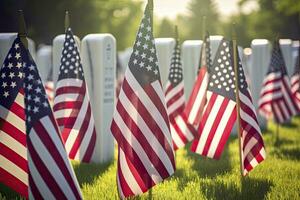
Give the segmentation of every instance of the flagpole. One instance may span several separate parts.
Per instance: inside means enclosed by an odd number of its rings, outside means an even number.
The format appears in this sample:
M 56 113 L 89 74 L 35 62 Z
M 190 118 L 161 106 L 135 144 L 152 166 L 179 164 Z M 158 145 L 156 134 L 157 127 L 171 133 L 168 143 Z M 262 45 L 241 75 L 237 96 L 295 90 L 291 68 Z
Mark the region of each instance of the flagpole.
M 151 19 L 150 23 L 152 30 L 152 35 L 153 33 L 153 0 L 148 0 L 148 5 L 147 5 L 150 12 L 150 21 Z M 148 195 L 148 199 L 151 200 L 152 198 L 152 186 L 149 190 Z
M 240 170 L 242 177 L 243 175 L 243 168 L 242 153 L 241 146 L 242 148 L 241 139 L 241 135 L 240 126 L 241 128 L 240 121 L 240 106 L 239 97 L 238 78 L 238 74 L 237 53 L 237 45 L 235 28 L 235 24 L 233 24 L 232 38 L 233 56 L 233 64 L 235 75 L 235 88 L 236 102 L 237 120 L 237 131 L 239 143 L 239 147 L 240 165 Z
M 65 11 L 65 19 L 64 23 L 65 27 L 65 33 L 67 30 L 70 26 L 70 21 L 69 12 L 67 11 Z
M 204 41 L 206 29 L 206 15 L 203 15 L 202 20 L 202 38 Z
M 18 10 L 18 27 L 19 25 L 18 36 L 19 36 L 21 41 L 25 47 L 27 49 L 28 49 L 28 45 L 27 34 L 25 21 L 24 17 L 23 12 L 22 10 Z

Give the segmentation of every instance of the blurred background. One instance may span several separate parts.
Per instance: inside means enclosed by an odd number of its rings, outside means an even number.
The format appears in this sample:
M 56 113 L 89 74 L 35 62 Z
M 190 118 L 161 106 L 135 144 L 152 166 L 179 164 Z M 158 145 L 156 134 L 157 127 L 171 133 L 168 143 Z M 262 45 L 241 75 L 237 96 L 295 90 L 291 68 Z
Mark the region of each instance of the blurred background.
M 207 29 L 211 35 L 223 35 L 229 38 L 233 21 L 236 23 L 239 44 L 245 47 L 249 46 L 252 39 L 261 38 L 272 40 L 277 36 L 281 38 L 289 38 L 295 40 L 300 39 L 300 0 L 190 0 L 154 0 L 154 37 L 173 37 L 174 23 L 179 26 L 181 41 L 188 39 L 201 39 L 202 27 L 202 16 L 207 15 Z M 29 37 L 33 39 L 37 45 L 42 44 L 51 44 L 54 37 L 64 32 L 64 16 L 65 10 L 70 10 L 71 26 L 75 34 L 81 38 L 90 33 L 102 33 L 107 32 L 111 33 L 116 37 L 118 50 L 123 50 L 132 45 L 134 41 L 136 32 L 143 12 L 144 7 L 147 1 L 137 0 L 50 0 L 46 1 L 36 0 L 0 0 L 0 32 L 17 32 L 17 9 L 24 9 Z

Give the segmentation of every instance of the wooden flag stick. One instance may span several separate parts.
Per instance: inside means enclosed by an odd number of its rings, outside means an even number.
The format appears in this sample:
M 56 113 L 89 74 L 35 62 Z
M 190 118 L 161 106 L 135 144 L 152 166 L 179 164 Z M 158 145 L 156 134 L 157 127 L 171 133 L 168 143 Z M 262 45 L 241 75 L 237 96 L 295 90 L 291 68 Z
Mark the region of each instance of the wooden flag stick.
M 70 20 L 69 13 L 67 10 L 65 13 L 65 23 L 64 21 L 65 29 L 65 33 L 67 30 L 70 26 Z
M 28 44 L 27 35 L 26 26 L 24 17 L 23 12 L 22 10 L 18 10 L 18 26 L 19 24 L 18 36 L 19 36 L 21 41 L 25 47 L 26 48 L 28 48 Z
M 237 120 L 237 131 L 239 143 L 239 147 L 240 163 L 240 170 L 242 177 L 243 175 L 243 167 L 242 152 L 241 147 L 242 149 L 241 138 L 241 131 L 240 126 L 241 128 L 240 121 L 240 105 L 239 96 L 238 77 L 238 70 L 237 47 L 236 35 L 235 28 L 235 24 L 233 24 L 232 39 L 233 57 L 233 64 L 235 75 L 235 88 L 236 102 Z
M 206 18 L 205 14 L 202 18 L 202 38 L 204 41 L 206 30 Z

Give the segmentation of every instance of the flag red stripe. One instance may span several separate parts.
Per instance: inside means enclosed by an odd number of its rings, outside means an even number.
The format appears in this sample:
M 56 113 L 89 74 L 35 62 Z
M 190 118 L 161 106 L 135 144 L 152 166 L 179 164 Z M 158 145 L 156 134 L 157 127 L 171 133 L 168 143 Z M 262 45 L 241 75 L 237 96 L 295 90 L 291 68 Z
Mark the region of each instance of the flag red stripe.
M 153 122 L 149 127 L 150 129 L 153 134 L 165 149 L 168 156 L 171 160 L 172 164 L 174 156 L 172 154 L 173 150 L 171 146 L 165 141 L 166 139 L 164 135 L 164 134 L 160 128 L 155 122 L 155 121 L 147 109 L 136 95 L 132 89 L 128 84 L 128 82 L 124 78 L 123 85 L 123 90 L 126 95 L 133 105 L 139 112 L 141 116 L 144 120 L 146 122 Z M 161 108 L 158 110 L 164 113 L 165 108 Z M 150 94 L 151 98 L 153 98 L 155 94 Z M 167 117 L 167 123 L 165 124 L 169 124 L 169 120 Z M 157 102 L 155 101 L 154 105 Z
M 95 128 L 94 128 L 91 139 L 90 138 L 90 142 L 84 156 L 82 160 L 86 162 L 89 162 L 91 160 L 94 150 L 96 142 L 96 133 Z
M 226 128 L 224 130 L 221 138 L 215 153 L 215 159 L 219 159 L 227 141 L 237 117 L 236 113 L 236 109 L 234 108 L 227 122 Z
M 119 190 L 122 190 L 122 193 L 127 195 L 129 196 L 133 196 L 134 194 L 127 183 L 127 182 L 121 170 L 120 162 L 120 158 L 118 158 L 118 166 L 117 175 L 119 179 L 119 181 L 121 188 L 118 187 Z M 120 195 L 120 192 L 119 193 Z
M 9 110 L 19 117 L 23 120 L 25 120 L 24 108 L 15 102 L 11 105 L 11 106 Z
M 36 150 L 33 146 L 33 145 L 30 138 L 27 142 L 28 150 L 33 162 L 41 177 L 47 185 L 51 185 L 51 187 L 48 187 L 49 189 L 56 198 L 63 199 L 67 199 L 67 198 L 60 187 L 59 186 L 55 179 L 51 174 L 48 169 L 48 168 L 43 162 L 36 151 Z M 40 137 L 40 139 L 43 139 L 43 137 Z M 51 150 L 49 151 L 52 153 L 53 153 Z M 31 173 L 30 170 L 29 173 Z M 41 129 L 36 129 L 39 130 Z
M 29 179 L 29 183 L 32 196 L 33 194 L 34 199 L 43 199 L 43 198 L 36 185 L 32 178 L 31 174 L 30 173 L 28 177 Z
M 71 93 L 75 94 L 84 95 L 86 91 L 85 82 L 83 82 L 81 86 L 82 87 L 72 86 L 64 86 L 57 89 L 55 94 L 56 96 L 68 94 L 73 94 Z
M 53 110 L 56 111 L 66 109 L 78 109 L 78 111 L 81 107 L 82 102 L 78 101 L 65 101 L 63 102 L 57 103 L 53 106 Z
M 126 125 L 129 126 L 131 131 L 135 137 L 139 142 L 145 151 L 146 152 L 150 155 L 152 155 L 150 159 L 152 162 L 155 161 L 156 166 L 161 170 L 158 170 L 158 171 L 161 176 L 164 177 L 168 176 L 168 172 L 164 165 L 156 153 L 148 142 L 146 138 L 138 126 L 132 119 L 129 113 L 128 114 L 121 103 L 118 103 L 116 107 L 116 108 Z M 152 157 L 154 160 L 151 159 Z
M 53 142 L 43 125 L 42 126 L 41 122 L 39 122 L 35 124 L 34 128 L 39 135 L 39 137 L 43 143 L 46 148 L 51 152 L 52 157 L 55 161 L 55 163 L 60 169 L 66 180 L 69 184 L 69 185 L 72 190 L 74 195 L 79 199 L 81 198 L 81 196 L 78 192 L 77 188 L 72 178 L 72 175 L 69 173 L 71 173 L 67 167 L 56 146 Z M 50 115 L 50 119 L 53 124 L 55 124 L 55 120 L 52 115 L 51 117 Z
M 5 132 L 13 138 L 24 146 L 26 146 L 26 134 L 17 128 L 12 124 L 10 122 L 3 120 L 5 119 L 0 118 L 1 130 Z
M 128 156 L 127 154 L 128 158 L 130 155 L 130 160 L 131 160 L 135 163 L 135 167 L 138 168 L 139 173 L 144 183 L 146 185 L 145 183 L 151 183 L 151 185 L 155 185 L 155 184 L 152 180 L 140 159 L 133 148 L 132 147 L 127 141 L 124 137 L 121 131 L 115 121 L 113 119 L 112 123 L 111 130 L 113 134 L 117 141 L 123 141 L 118 143 L 119 147 L 125 152 L 127 152 Z
M 0 178 L 0 182 L 3 183 L 17 192 L 21 195 L 25 197 L 28 197 L 28 186 L 21 181 L 12 174 L 11 174 L 5 170 L 0 167 L 0 174 L 1 174 Z
M 169 98 L 169 102 L 168 100 L 166 103 L 168 109 L 174 102 L 178 101 L 178 99 L 180 99 L 183 95 L 183 87 L 179 92 L 174 95 L 173 96 L 170 100 Z
M 83 139 L 85 135 L 89 125 L 91 116 L 91 108 L 89 104 L 87 110 L 87 111 L 84 118 L 79 130 L 78 134 L 75 140 L 69 153 L 69 157 L 72 159 L 74 159 L 76 154 L 77 153 L 79 149 Z M 68 134 L 70 134 L 70 132 L 69 130 L 65 129 L 64 130 L 67 130 Z M 62 135 L 64 135 L 64 131 L 62 133 Z
M 229 102 L 229 100 L 225 98 L 224 98 L 222 102 L 219 111 L 218 109 L 218 113 L 213 123 L 207 138 L 206 141 L 202 154 L 205 155 L 207 155 L 208 152 L 212 141 L 215 136 L 216 131 L 225 111 L 227 106 Z M 219 96 L 213 93 L 212 97 L 213 96 L 216 96 L 217 99 L 217 96 Z M 202 132 L 202 130 L 199 130 L 198 128 L 198 130 Z
M 27 164 L 27 160 L 25 159 L 14 151 L 14 150 L 8 147 L 2 143 L 0 141 L 0 155 L 1 155 L 12 162 L 13 163 L 22 169 L 23 171 L 28 172 Z

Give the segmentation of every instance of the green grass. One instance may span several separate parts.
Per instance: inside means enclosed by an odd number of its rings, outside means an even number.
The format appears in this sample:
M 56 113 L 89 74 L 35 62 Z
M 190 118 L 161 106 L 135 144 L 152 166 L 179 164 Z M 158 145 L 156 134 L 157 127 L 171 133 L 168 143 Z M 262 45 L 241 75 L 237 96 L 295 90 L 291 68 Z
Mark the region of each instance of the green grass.
M 230 138 L 221 159 L 218 161 L 203 158 L 189 151 L 189 147 L 176 152 L 176 160 L 177 168 L 176 172 L 173 176 L 162 183 L 154 187 L 151 194 L 146 193 L 138 197 L 132 199 L 148 199 L 151 197 L 154 199 L 256 199 L 300 199 L 300 118 L 294 118 L 290 126 L 280 126 L 280 133 L 279 140 L 276 141 L 275 132 L 276 128 L 274 124 L 269 124 L 269 128 L 263 134 L 267 152 L 267 159 L 252 171 L 248 177 L 240 177 L 240 172 L 238 148 L 238 141 L 235 136 Z M 77 176 L 85 199 L 118 199 L 116 184 L 116 161 L 102 165 L 94 164 L 81 164 L 73 162 L 74 169 Z M 4 186 L 0 184 L 0 199 L 19 199 L 18 195 L 13 192 Z

